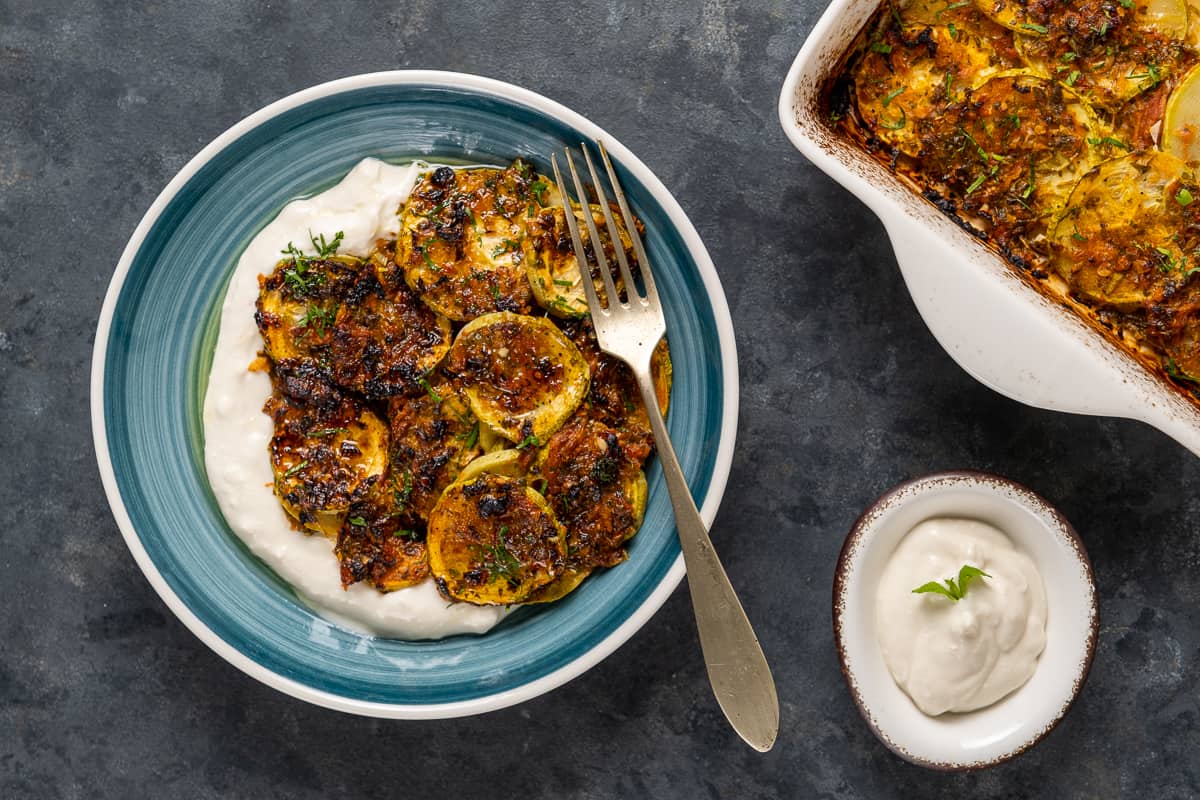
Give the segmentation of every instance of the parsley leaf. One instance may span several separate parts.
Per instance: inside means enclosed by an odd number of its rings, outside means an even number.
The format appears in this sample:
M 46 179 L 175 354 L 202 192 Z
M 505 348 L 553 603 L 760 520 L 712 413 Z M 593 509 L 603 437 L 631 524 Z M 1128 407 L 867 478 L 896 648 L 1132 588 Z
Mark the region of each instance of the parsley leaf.
M 953 577 L 947 579 L 942 583 L 932 581 L 913 589 L 911 593 L 931 593 L 940 594 L 956 602 L 965 596 L 968 585 L 972 579 L 979 577 L 992 578 L 989 574 L 976 567 L 964 564 L 959 570 L 957 582 Z

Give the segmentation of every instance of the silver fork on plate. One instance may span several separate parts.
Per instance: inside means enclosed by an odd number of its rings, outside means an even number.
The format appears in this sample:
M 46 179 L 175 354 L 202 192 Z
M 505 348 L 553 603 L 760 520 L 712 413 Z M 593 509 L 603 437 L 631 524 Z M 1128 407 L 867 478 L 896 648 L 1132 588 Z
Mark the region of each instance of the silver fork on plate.
M 651 355 L 665 332 L 665 319 L 645 250 L 626 200 L 602 142 L 596 143 L 639 264 L 646 296 L 637 290 L 603 187 L 585 142 L 580 146 L 609 233 L 628 299 L 621 302 L 592 214 L 585 213 L 589 203 L 569 148 L 564 153 L 574 184 L 605 289 L 607 308 L 601 304 L 592 281 L 588 260 L 555 154 L 550 158 L 600 349 L 626 362 L 635 374 L 650 423 L 671 499 L 688 578 L 688 583 L 704 658 L 715 697 L 733 728 L 750 746 L 765 753 L 776 741 L 779 721 L 778 701 L 774 682 L 757 637 L 716 554 L 682 472 L 660 411 L 651 376 Z

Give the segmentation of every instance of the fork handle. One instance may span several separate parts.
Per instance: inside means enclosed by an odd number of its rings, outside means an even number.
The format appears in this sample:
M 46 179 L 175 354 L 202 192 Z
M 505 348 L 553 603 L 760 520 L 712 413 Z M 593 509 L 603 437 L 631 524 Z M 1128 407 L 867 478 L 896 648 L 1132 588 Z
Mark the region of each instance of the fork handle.
M 686 569 L 689 589 L 708 676 L 718 703 L 735 731 L 750 745 L 762 753 L 770 750 L 776 739 L 779 722 L 778 700 L 774 681 L 759 642 L 717 555 L 695 504 L 670 440 L 658 403 L 648 365 L 635 371 L 654 436 L 657 451 L 669 492 Z

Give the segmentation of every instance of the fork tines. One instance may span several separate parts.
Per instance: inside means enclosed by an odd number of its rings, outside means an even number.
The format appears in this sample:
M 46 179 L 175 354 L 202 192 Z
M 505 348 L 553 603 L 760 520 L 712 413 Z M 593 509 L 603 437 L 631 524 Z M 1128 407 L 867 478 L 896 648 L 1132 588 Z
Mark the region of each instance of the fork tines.
M 598 141 L 596 145 L 640 267 L 645 296 L 639 294 L 607 196 L 586 143 L 581 143 L 580 149 L 587 166 L 598 204 L 602 212 L 628 300 L 622 301 L 615 285 L 612 269 L 600 243 L 601 239 L 592 214 L 588 212 L 587 196 L 570 149 L 564 149 L 564 155 L 574 184 L 575 194 L 584 210 L 583 217 L 606 293 L 607 306 L 600 302 L 593 285 L 579 228 L 569 200 L 555 154 L 551 154 L 551 164 L 562 202 L 575 253 L 580 266 L 582 282 L 594 322 L 609 316 L 615 307 L 630 309 L 634 302 L 643 308 L 659 308 L 658 296 L 644 247 L 636 228 L 636 220 L 629 208 L 625 195 L 617 179 L 603 142 Z

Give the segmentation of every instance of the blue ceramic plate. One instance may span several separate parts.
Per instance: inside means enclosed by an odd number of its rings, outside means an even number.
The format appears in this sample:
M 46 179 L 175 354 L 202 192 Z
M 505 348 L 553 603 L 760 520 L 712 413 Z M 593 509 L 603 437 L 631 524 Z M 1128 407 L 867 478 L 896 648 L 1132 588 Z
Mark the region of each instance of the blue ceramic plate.
M 584 672 L 630 637 L 662 604 L 684 574 L 662 474 L 652 465 L 647 517 L 625 564 L 594 576 L 561 603 L 517 611 L 488 634 L 421 643 L 380 639 L 352 632 L 321 618 L 246 549 L 225 523 L 209 488 L 204 467 L 201 410 L 225 286 L 244 245 L 291 199 L 321 191 L 341 179 L 358 161 L 369 155 L 400 164 L 414 159 L 500 163 L 522 155 L 546 173 L 551 151 L 603 137 L 632 204 L 646 226 L 646 243 L 666 312 L 676 376 L 668 427 L 705 521 L 712 523 L 726 482 L 735 437 L 737 398 L 736 355 L 729 313 L 715 270 L 695 230 L 670 194 L 638 159 L 594 124 L 544 97 L 497 81 L 461 74 L 411 71 L 354 76 L 297 93 L 246 118 L 207 146 L 173 179 L 147 212 L 123 253 L 105 300 L 97 332 L 92 375 L 92 414 L 97 455 L 109 502 L 130 550 L 157 592 L 180 619 L 219 655 L 266 684 L 320 705 L 375 716 L 423 718 L 471 714 L 502 707 L 538 695 Z

